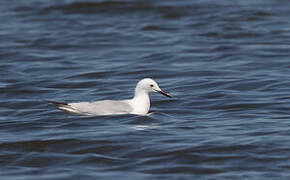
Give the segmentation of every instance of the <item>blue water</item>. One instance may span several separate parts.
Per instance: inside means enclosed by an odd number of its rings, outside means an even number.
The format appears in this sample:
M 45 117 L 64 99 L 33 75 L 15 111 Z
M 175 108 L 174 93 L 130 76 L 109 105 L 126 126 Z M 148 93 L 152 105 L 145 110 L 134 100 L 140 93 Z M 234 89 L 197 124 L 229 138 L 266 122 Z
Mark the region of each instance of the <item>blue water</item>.
M 131 0 L 117 1 L 92 1 L 70 0 L 47 1 L 37 0 L 5 0 L 0 2 L 0 100 L 0 179 L 8 180 L 109 179 L 264 179 L 290 179 L 290 173 L 290 43 L 290 2 L 278 0 L 254 1 L 247 0 L 239 1 L 188 0 L 180 1 L 135 1 Z M 75 102 L 108 99 L 126 99 L 132 97 L 136 82 L 145 77 L 150 77 L 156 80 L 162 88 L 172 95 L 172 100 L 154 93 L 151 97 L 151 116 L 140 116 L 132 115 L 85 117 L 64 113 L 45 101 L 49 100 Z

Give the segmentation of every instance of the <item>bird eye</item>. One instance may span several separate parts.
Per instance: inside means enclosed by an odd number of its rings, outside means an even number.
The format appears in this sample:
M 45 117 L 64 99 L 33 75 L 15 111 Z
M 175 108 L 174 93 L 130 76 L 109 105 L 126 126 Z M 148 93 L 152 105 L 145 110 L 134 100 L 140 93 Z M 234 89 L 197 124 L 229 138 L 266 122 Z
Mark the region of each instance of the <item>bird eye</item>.
M 155 85 L 151 84 L 150 83 L 150 87 L 153 87 Z

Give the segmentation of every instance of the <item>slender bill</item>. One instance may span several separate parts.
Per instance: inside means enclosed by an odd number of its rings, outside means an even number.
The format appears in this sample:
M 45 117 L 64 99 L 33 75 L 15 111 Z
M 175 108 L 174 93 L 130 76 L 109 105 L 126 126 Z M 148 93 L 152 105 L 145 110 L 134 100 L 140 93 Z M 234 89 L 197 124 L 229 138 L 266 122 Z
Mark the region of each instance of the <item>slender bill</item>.
M 162 90 L 155 90 L 159 93 L 162 94 L 167 97 L 171 98 L 171 96 L 169 94 Z

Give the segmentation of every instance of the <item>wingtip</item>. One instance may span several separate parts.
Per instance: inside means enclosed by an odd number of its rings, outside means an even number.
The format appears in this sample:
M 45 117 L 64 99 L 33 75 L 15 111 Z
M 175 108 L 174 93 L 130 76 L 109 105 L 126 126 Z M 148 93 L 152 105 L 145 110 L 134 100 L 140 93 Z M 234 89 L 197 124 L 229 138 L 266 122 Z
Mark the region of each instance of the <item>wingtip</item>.
M 69 104 L 64 102 L 60 102 L 49 100 L 45 100 L 49 103 L 57 106 L 66 105 L 67 105 Z

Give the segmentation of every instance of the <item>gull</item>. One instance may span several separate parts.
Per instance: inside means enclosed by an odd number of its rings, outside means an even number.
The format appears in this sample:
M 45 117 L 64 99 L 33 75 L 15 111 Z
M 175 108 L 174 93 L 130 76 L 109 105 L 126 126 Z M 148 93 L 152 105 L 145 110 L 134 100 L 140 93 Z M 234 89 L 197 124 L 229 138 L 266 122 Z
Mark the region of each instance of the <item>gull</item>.
M 51 103 L 57 106 L 59 109 L 70 113 L 82 115 L 91 115 L 95 116 L 100 115 L 117 115 L 126 114 L 145 115 L 149 112 L 150 106 L 150 100 L 149 93 L 153 92 L 158 93 L 171 98 L 169 94 L 162 90 L 154 80 L 150 78 L 144 78 L 137 83 L 135 90 L 135 94 L 132 99 L 120 100 L 104 100 L 92 102 L 81 102 L 65 103 L 61 102 L 49 101 Z

